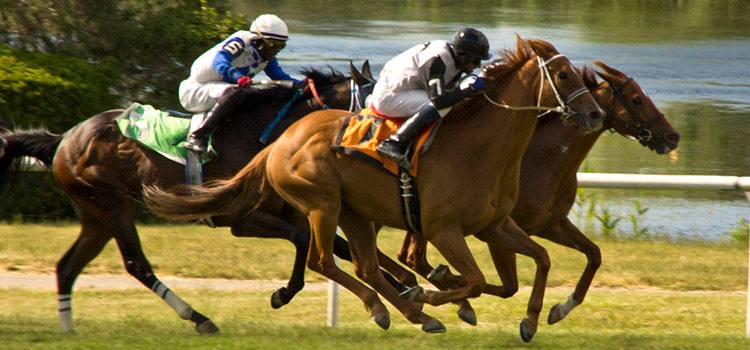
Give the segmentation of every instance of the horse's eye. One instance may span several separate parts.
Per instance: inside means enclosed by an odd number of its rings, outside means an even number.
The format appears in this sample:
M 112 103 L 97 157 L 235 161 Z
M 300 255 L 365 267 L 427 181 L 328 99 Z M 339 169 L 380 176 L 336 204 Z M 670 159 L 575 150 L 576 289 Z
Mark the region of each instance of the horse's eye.
M 559 72 L 558 74 L 558 78 L 562 80 L 566 79 L 567 77 L 567 73 L 565 72 Z
M 640 105 L 642 101 L 641 100 L 640 96 L 638 96 L 632 99 L 632 103 L 635 105 Z

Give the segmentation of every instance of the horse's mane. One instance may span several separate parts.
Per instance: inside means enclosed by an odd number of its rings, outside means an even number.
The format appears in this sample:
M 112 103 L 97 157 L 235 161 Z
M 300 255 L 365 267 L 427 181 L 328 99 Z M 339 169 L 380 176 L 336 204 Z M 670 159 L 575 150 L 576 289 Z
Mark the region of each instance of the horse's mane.
M 531 59 L 539 55 L 548 57 L 559 53 L 552 44 L 546 41 L 538 39 L 524 39 L 516 34 L 516 44 L 514 49 L 504 49 L 498 52 L 500 57 L 486 64 L 481 68 L 482 74 L 488 83 L 488 90 L 496 89 L 509 77 L 523 66 Z M 461 110 L 460 114 L 467 115 L 472 115 L 484 105 L 479 102 L 486 102 L 483 96 L 477 95 L 457 105 L 453 110 Z
M 256 87 L 248 89 L 249 95 L 243 103 L 244 106 L 252 110 L 256 110 L 261 106 L 277 103 L 290 100 L 296 89 L 278 85 L 268 85 L 270 86 Z M 330 73 L 324 72 L 315 68 L 306 68 L 300 71 L 307 79 L 312 79 L 318 91 L 324 90 L 349 78 L 342 73 L 335 70 L 329 66 Z
M 312 79 L 318 88 L 326 88 L 339 83 L 349 78 L 343 74 L 329 66 L 330 73 L 326 73 L 318 69 L 310 67 L 304 69 L 300 71 L 307 79 Z

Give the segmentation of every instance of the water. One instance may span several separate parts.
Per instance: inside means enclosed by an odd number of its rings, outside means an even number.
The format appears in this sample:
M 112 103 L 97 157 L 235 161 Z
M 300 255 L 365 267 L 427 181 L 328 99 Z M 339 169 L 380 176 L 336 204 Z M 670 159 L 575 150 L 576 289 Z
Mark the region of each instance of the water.
M 585 171 L 654 174 L 694 174 L 750 176 L 750 157 L 746 142 L 750 137 L 750 131 L 743 122 L 750 120 L 750 19 L 750 2 L 742 1 L 536 1 L 382 1 L 359 3 L 336 0 L 279 1 L 260 1 L 247 2 L 229 1 L 229 5 L 238 13 L 247 13 L 249 19 L 260 13 L 274 13 L 286 20 L 290 28 L 291 39 L 279 58 L 286 70 L 296 71 L 304 67 L 329 65 L 345 72 L 351 59 L 357 64 L 368 58 L 376 75 L 388 59 L 414 44 L 433 39 L 450 39 L 452 33 L 461 26 L 474 26 L 486 33 L 494 50 L 513 47 L 516 34 L 548 40 L 579 65 L 599 59 L 635 78 L 647 91 L 682 136 L 679 150 L 668 156 L 657 155 L 616 134 L 604 134 L 583 165 Z M 636 200 L 649 209 L 642 223 L 652 232 L 675 235 L 720 238 L 748 213 L 748 203 L 739 192 L 687 191 L 610 191 L 586 190 L 606 195 L 606 206 L 616 215 L 627 216 Z M 623 219 L 622 230 L 628 232 L 628 227 Z

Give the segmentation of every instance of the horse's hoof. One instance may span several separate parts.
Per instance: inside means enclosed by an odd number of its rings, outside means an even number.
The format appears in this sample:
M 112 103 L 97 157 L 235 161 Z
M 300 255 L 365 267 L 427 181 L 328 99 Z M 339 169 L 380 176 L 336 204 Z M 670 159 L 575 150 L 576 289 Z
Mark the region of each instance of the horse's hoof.
M 287 304 L 288 302 L 289 301 L 285 302 L 282 297 L 281 294 L 283 288 L 280 288 L 273 293 L 271 299 L 271 305 L 273 309 L 277 309 Z
M 459 318 L 470 325 L 475 326 L 477 325 L 477 319 L 476 314 L 474 310 L 468 309 L 460 308 L 457 313 Z
M 390 318 L 388 310 L 386 309 L 384 305 L 380 304 L 381 305 L 376 305 L 372 308 L 371 315 L 371 319 L 380 327 L 385 330 L 389 329 L 390 325 Z
M 555 304 L 552 308 L 549 313 L 548 320 L 547 320 L 550 325 L 554 324 L 560 321 L 566 317 L 567 315 L 563 310 L 560 304 Z
M 449 270 L 448 266 L 441 264 L 440 264 L 431 271 L 427 276 L 427 280 L 434 284 L 436 283 L 439 284 L 445 277 Z
M 422 330 L 427 333 L 442 333 L 446 332 L 446 328 L 445 327 L 442 323 L 435 319 L 431 319 L 423 324 L 422 326 Z
M 526 318 L 520 322 L 520 334 L 523 341 L 527 343 L 531 341 L 536 332 L 536 327 L 529 326 L 530 322 L 528 318 Z
M 414 303 L 416 302 L 419 295 L 423 294 L 424 292 L 423 288 L 421 286 L 417 285 L 418 286 L 411 287 L 409 288 L 405 291 L 399 294 L 400 297 Z
M 207 320 L 202 323 L 196 326 L 196 331 L 200 334 L 217 334 L 219 331 L 219 329 L 211 320 Z

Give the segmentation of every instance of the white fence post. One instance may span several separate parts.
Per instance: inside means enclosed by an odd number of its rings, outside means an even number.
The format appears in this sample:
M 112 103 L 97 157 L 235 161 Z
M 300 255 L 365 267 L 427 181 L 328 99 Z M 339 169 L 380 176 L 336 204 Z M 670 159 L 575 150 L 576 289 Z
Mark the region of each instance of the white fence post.
M 747 302 L 746 309 L 746 338 L 750 339 L 750 222 L 748 225 L 748 235 L 749 233 L 748 240 L 748 285 L 746 295 Z M 750 192 L 745 192 L 746 197 L 750 203 Z
M 327 319 L 326 323 L 327 327 L 335 328 L 337 326 L 338 312 L 338 295 L 339 287 L 337 283 L 329 279 L 328 282 L 328 288 Z M 337 235 L 343 235 L 340 228 L 337 227 Z M 338 264 L 338 258 L 334 256 L 337 266 Z

